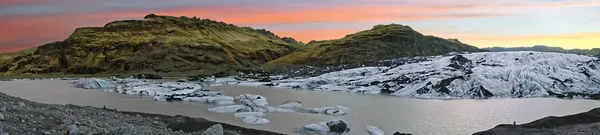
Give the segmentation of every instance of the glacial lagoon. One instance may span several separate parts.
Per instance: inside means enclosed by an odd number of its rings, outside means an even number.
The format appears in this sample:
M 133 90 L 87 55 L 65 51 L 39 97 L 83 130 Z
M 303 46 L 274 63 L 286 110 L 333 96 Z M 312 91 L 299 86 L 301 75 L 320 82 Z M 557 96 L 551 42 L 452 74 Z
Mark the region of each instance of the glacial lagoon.
M 288 100 L 300 100 L 305 108 L 318 107 L 332 105 L 344 105 L 354 110 L 349 114 L 342 116 L 334 116 L 300 113 L 268 113 L 266 118 L 272 122 L 265 125 L 249 125 L 236 118 L 231 114 L 216 113 L 206 110 L 216 106 L 202 103 L 180 102 L 162 102 L 154 101 L 149 97 L 126 95 L 101 91 L 73 88 L 69 81 L 61 80 L 39 80 L 27 81 L 21 80 L 19 81 L 6 81 L 0 82 L 0 91 L 7 94 L 38 102 L 54 104 L 73 104 L 100 107 L 115 108 L 121 111 L 130 111 L 154 113 L 173 115 L 184 115 L 194 117 L 200 117 L 215 121 L 259 129 L 291 134 L 297 134 L 293 130 L 308 124 L 335 119 L 343 119 L 349 121 L 351 130 L 350 134 L 366 134 L 366 126 L 377 126 L 389 135 L 397 131 L 421 135 L 456 134 L 468 134 L 489 129 L 501 123 L 526 123 L 547 116 L 559 116 L 585 112 L 600 106 L 600 101 L 579 99 L 572 100 L 549 98 L 505 99 L 479 99 L 446 100 L 420 99 L 379 95 L 371 95 L 337 92 L 328 92 L 261 87 L 226 85 L 207 88 L 222 91 L 224 95 L 236 96 L 242 94 L 258 94 L 267 97 L 270 105 L 277 105 Z

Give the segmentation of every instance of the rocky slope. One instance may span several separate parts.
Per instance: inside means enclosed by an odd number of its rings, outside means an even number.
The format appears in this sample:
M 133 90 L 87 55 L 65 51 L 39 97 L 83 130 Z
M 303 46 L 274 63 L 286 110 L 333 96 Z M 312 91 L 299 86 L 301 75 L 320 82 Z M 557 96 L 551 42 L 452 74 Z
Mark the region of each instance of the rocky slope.
M 152 135 L 159 134 L 164 135 L 195 134 L 199 134 L 213 125 L 218 124 L 222 125 L 221 133 L 232 135 L 248 134 L 257 135 L 280 135 L 277 133 L 248 129 L 227 124 L 212 122 L 204 119 L 181 116 L 170 116 L 131 112 L 119 112 L 114 110 L 89 107 L 84 107 L 72 105 L 54 105 L 37 103 L 10 96 L 0 92 L 0 134 L 25 135 L 33 135 L 46 134 L 50 135 L 79 134 L 108 134 L 131 135 Z
M 487 50 L 493 52 L 515 51 L 530 51 L 549 52 L 568 53 L 576 54 L 589 55 L 600 55 L 600 48 L 586 49 L 572 49 L 570 50 L 559 47 L 552 47 L 541 45 L 535 45 L 537 46 L 529 47 L 514 47 L 512 48 L 498 47 L 482 48 L 483 50 Z
M 525 124 L 519 125 L 513 125 L 505 124 L 499 125 L 492 129 L 485 131 L 474 133 L 474 135 L 521 135 L 525 134 L 532 135 L 586 135 L 600 134 L 600 108 L 596 108 L 588 112 L 566 116 L 561 117 L 557 117 L 553 116 L 547 117 Z
M 36 48 L 34 52 L 30 54 L 17 56 L 5 62 L 0 62 L 0 72 L 6 72 L 6 75 L 14 75 L 31 73 L 35 74 L 61 72 L 76 74 L 86 74 L 114 72 L 189 72 L 210 74 L 219 73 L 230 73 L 240 70 L 254 70 L 257 66 L 285 55 L 304 45 L 290 38 L 283 39 L 266 30 L 258 30 L 247 27 L 238 27 L 233 25 L 206 19 L 181 17 L 159 16 L 152 14 L 146 16 L 141 20 L 127 20 L 111 22 L 102 27 L 77 28 L 67 40 L 46 44 Z
M 451 52 L 474 52 L 483 51 L 475 47 L 465 44 L 453 39 L 444 39 L 432 36 L 427 36 L 415 31 L 411 27 L 395 24 L 388 25 L 379 25 L 375 26 L 371 29 L 348 35 L 340 39 L 321 41 L 313 41 L 308 43 L 307 47 L 297 50 L 290 54 L 264 64 L 262 67 L 268 70 L 275 70 L 284 67 L 316 66 L 342 65 L 345 64 L 360 64 L 382 60 L 402 57 L 439 55 Z
M 459 54 L 451 56 L 439 56 L 431 58 L 427 61 L 397 66 L 371 67 L 364 67 L 344 70 L 307 78 L 292 78 L 272 81 L 263 79 L 257 81 L 243 82 L 239 84 L 256 85 L 266 85 L 280 87 L 299 88 L 328 91 L 341 91 L 367 93 L 389 93 L 393 95 L 426 98 L 477 98 L 500 97 L 536 97 L 555 96 L 563 98 L 579 97 L 600 99 L 600 58 L 571 54 L 536 52 L 481 52 L 483 53 Z

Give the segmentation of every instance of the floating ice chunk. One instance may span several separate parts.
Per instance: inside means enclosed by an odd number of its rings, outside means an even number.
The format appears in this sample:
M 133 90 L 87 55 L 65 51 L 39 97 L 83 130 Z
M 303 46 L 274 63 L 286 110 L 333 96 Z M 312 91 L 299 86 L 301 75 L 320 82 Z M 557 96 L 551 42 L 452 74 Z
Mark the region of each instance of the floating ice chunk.
M 373 126 L 367 126 L 368 134 L 371 135 L 383 135 L 385 134 L 382 130 L 377 127 Z
M 294 131 L 304 133 L 319 134 L 323 134 L 332 135 L 330 134 L 339 135 L 347 135 L 350 131 L 350 129 L 347 121 L 339 119 L 337 120 L 333 120 L 321 122 L 313 124 L 307 125 Z
M 266 97 L 259 95 L 247 94 L 243 94 L 237 97 L 240 101 L 242 103 L 251 106 L 264 106 L 268 104 L 267 99 Z
M 242 112 L 247 112 L 249 111 L 244 111 L 247 106 L 243 105 L 232 105 L 228 106 L 224 106 L 212 108 L 210 108 L 207 110 L 219 113 L 225 113 Z
M 245 118 L 250 116 L 259 117 L 263 117 L 266 115 L 262 112 L 239 112 L 234 114 L 235 118 Z
M 154 95 L 153 100 L 157 101 L 161 101 L 166 102 L 167 100 L 165 96 L 155 96 Z
M 216 101 L 212 104 L 219 105 L 231 105 L 236 104 L 232 101 L 226 100 L 220 100 Z
M 313 113 L 324 114 L 340 116 L 338 115 L 344 115 L 350 113 L 352 110 L 349 108 L 344 106 L 338 105 L 335 105 L 331 106 L 321 107 L 315 108 L 311 108 L 309 111 Z
M 82 79 L 76 80 L 72 82 L 73 85 L 78 88 L 91 89 L 110 89 L 114 87 L 111 83 L 105 80 L 96 78 L 84 78 Z
M 270 121 L 264 118 L 262 118 L 254 116 L 250 116 L 243 119 L 243 121 L 244 123 L 258 125 L 266 124 L 270 122 Z
M 301 103 L 302 102 L 296 101 L 287 101 L 282 104 L 276 107 L 283 108 L 290 108 L 294 109 L 297 108 L 301 108 L 303 107 Z
M 238 105 L 231 105 L 229 106 L 224 106 L 212 108 L 208 109 L 208 110 L 220 113 L 225 113 L 244 112 L 296 112 L 296 111 L 289 109 L 275 107 L 265 106 L 258 106 Z

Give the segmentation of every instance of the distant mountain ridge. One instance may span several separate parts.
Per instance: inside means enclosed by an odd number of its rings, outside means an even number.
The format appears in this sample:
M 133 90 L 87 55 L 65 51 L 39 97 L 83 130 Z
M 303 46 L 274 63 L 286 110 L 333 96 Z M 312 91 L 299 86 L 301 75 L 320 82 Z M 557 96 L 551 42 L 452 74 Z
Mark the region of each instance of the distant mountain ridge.
M 529 47 L 496 47 L 482 48 L 483 50 L 487 50 L 493 52 L 513 51 L 530 51 L 549 52 L 569 53 L 575 54 L 592 55 L 600 55 L 600 48 L 586 49 L 570 49 L 572 50 L 562 48 L 560 47 L 551 47 L 543 45 L 535 45 L 537 46 Z
M 256 70 L 258 66 L 269 61 L 285 55 L 305 45 L 303 45 L 290 38 L 281 38 L 269 31 L 262 29 L 254 29 L 247 27 L 238 27 L 233 25 L 206 19 L 183 17 L 162 16 L 152 14 L 145 16 L 143 20 L 126 20 L 110 22 L 103 27 L 92 27 L 78 28 L 66 40 L 46 44 L 35 48 L 30 52 L 25 52 L 20 55 L 14 55 L 0 54 L 5 59 L 0 59 L 0 71 L 8 75 L 53 73 L 58 72 L 74 74 L 115 73 L 134 72 L 189 72 L 205 74 L 226 73 L 235 73 L 240 70 Z
M 262 68 L 266 70 L 275 70 L 285 68 L 304 66 L 324 66 L 350 64 L 356 64 L 374 62 L 381 60 L 403 57 L 420 56 L 428 56 L 445 54 L 451 52 L 475 52 L 484 51 L 473 46 L 465 44 L 455 39 L 445 39 L 433 36 L 427 36 L 420 33 L 407 26 L 396 24 L 391 24 L 387 25 L 379 25 L 375 26 L 371 29 L 347 35 L 343 38 L 330 40 L 318 41 L 312 41 L 308 43 L 306 47 L 297 50 L 287 55 L 264 64 Z

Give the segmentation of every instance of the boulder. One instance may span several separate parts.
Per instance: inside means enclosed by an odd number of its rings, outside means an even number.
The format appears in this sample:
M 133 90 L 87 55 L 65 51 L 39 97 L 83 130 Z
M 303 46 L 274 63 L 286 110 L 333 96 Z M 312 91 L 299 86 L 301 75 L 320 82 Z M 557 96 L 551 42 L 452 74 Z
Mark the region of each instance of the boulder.
M 251 106 L 266 106 L 268 104 L 267 99 L 266 97 L 259 95 L 247 94 L 243 94 L 237 97 L 240 101 L 242 103 Z
M 294 130 L 297 132 L 304 133 L 329 135 L 333 134 L 336 135 L 347 135 L 350 131 L 350 129 L 347 121 L 339 119 L 337 120 L 333 120 L 316 123 L 304 126 L 304 127 Z
M 207 129 L 200 134 L 201 135 L 222 135 L 224 134 L 223 127 L 221 124 L 216 124 L 212 126 Z
M 302 102 L 296 101 L 287 101 L 282 104 L 276 107 L 283 108 L 290 108 L 292 109 L 301 108 L 303 107 L 301 103 Z
M 385 134 L 382 130 L 377 127 L 373 126 L 367 126 L 367 130 L 369 135 L 383 135 Z
M 249 116 L 243 119 L 243 121 L 244 123 L 256 125 L 260 125 L 269 123 L 270 121 L 264 118 L 253 116 Z
M 70 125 L 67 127 L 68 131 L 68 135 L 79 135 L 80 129 L 75 125 Z
M 314 113 L 321 114 L 334 115 L 338 116 L 341 115 L 345 115 L 351 112 L 352 110 L 347 107 L 339 105 L 332 105 L 334 106 L 330 106 L 314 108 L 309 109 L 309 112 Z
M 96 78 L 84 78 L 82 79 L 76 80 L 71 83 L 75 86 L 73 87 L 88 89 L 111 89 L 115 87 L 109 82 L 105 80 Z

